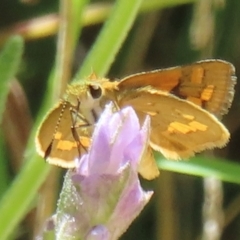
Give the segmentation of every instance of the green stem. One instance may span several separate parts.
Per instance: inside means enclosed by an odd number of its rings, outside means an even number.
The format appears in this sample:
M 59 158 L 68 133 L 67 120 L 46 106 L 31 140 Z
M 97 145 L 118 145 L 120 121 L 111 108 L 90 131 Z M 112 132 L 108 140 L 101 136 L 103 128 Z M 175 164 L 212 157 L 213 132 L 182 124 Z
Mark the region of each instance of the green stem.
M 0 122 L 2 121 L 2 117 L 7 97 L 9 91 L 10 83 L 16 74 L 17 71 L 20 63 L 23 51 L 23 39 L 19 36 L 14 36 L 9 39 L 6 43 L 0 55 Z
M 75 0 L 60 0 L 60 15 L 59 28 L 57 49 L 58 49 L 56 57 L 56 72 L 55 77 L 53 81 L 53 90 L 55 94 L 55 98 L 57 99 L 62 96 L 66 88 L 67 84 L 70 80 L 72 70 L 72 66 L 75 48 L 76 46 L 77 40 L 80 34 L 79 24 L 82 25 L 82 17 L 79 20 L 79 16 L 83 16 L 84 7 L 88 2 L 90 0 L 81 0 L 83 1 Z
M 8 191 L 4 196 L 1 201 L 0 208 L 0 240 L 9 239 L 9 236 L 13 231 L 19 222 L 26 213 L 30 203 L 31 203 L 36 196 L 37 190 L 46 177 L 49 170 L 50 166 L 44 163 L 44 161 L 39 159 L 35 157 L 28 161 L 20 173 L 14 181 Z
M 23 39 L 18 36 L 14 36 L 8 40 L 5 45 L 1 52 L 0 57 L 0 122 L 2 122 L 2 119 L 5 108 L 11 82 L 16 74 L 18 69 L 23 51 Z M 1 164 L 0 173 L 0 198 L 7 188 L 10 178 L 8 175 L 8 161 L 6 151 L 6 146 L 2 128 L 0 131 L 0 160 Z
M 158 165 L 161 170 L 165 170 L 175 172 L 191 175 L 203 177 L 206 177 L 213 176 L 223 181 L 240 184 L 240 165 L 232 162 L 215 159 L 196 157 L 192 159 L 185 161 L 174 161 L 163 159 L 158 157 Z
M 139 8 L 141 4 L 142 0 L 128 1 L 130 0 L 121 0 L 117 1 L 110 15 L 110 16 L 92 49 L 85 60 L 80 70 L 77 74 L 75 80 L 78 80 L 87 76 L 93 71 L 100 76 L 104 76 L 108 70 L 111 64 L 114 60 L 116 54 L 119 50 L 129 31 L 137 14 Z

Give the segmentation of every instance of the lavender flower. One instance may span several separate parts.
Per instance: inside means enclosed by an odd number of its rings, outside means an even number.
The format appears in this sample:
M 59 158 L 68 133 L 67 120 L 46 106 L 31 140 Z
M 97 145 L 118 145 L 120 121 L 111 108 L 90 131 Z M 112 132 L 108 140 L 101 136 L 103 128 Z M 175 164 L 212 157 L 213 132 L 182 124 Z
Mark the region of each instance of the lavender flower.
M 152 191 L 146 192 L 141 188 L 138 176 L 137 169 L 147 144 L 149 133 L 149 119 L 147 117 L 141 129 L 137 116 L 131 107 L 127 107 L 119 112 L 113 113 L 112 110 L 113 106 L 109 103 L 103 113 L 94 131 L 92 144 L 88 154 L 84 155 L 81 159 L 76 160 L 77 167 L 75 171 L 68 171 L 60 198 L 56 215 L 55 216 L 55 238 L 59 240 L 81 239 L 92 240 L 110 240 L 119 238 L 141 211 L 152 195 Z

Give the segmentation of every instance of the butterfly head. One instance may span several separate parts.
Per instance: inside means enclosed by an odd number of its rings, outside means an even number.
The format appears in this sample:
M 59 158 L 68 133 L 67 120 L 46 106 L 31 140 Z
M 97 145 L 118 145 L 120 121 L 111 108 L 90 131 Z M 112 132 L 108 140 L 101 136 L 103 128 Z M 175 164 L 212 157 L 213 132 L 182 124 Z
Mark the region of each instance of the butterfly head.
M 78 82 L 79 83 L 74 83 L 70 85 L 68 85 L 66 92 L 65 100 L 70 102 L 73 106 L 77 106 L 79 101 L 80 103 L 84 105 L 90 105 L 94 102 L 102 97 L 103 91 L 100 85 L 100 84 L 95 83 L 91 83 L 85 82 L 84 83 Z

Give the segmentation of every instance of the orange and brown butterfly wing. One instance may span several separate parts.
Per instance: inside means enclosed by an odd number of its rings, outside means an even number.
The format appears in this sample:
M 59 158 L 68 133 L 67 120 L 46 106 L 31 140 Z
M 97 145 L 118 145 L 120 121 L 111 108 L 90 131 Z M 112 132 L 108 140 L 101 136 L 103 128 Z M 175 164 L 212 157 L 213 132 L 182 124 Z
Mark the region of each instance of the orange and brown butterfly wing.
M 35 139 L 38 153 L 43 157 L 45 157 L 47 162 L 56 165 L 66 168 L 71 168 L 75 167 L 74 160 L 79 157 L 79 153 L 84 154 L 88 148 L 90 144 L 89 132 L 84 129 L 77 127 L 76 129 L 77 133 L 80 138 L 81 143 L 77 145 L 76 139 L 74 139 L 71 129 L 72 124 L 73 126 L 70 109 L 72 107 L 70 103 L 66 102 L 61 102 L 49 112 L 42 123 L 39 128 Z
M 120 107 L 127 106 L 132 106 L 138 114 L 140 120 L 143 121 L 147 113 L 151 118 L 151 123 L 150 146 L 155 150 L 162 152 L 164 156 L 170 159 L 183 159 L 191 157 L 197 152 L 216 147 L 222 147 L 229 141 L 229 133 L 227 129 L 211 114 L 194 104 L 185 100 L 180 99 L 168 93 L 147 87 L 147 88 L 140 89 L 123 93 L 118 96 L 118 103 Z
M 188 100 L 200 106 L 210 112 L 218 116 L 227 113 L 232 101 L 234 93 L 234 86 L 236 83 L 235 70 L 232 64 L 221 60 L 205 60 L 207 61 L 202 61 L 189 65 L 170 68 L 157 70 L 156 71 L 141 73 L 129 76 L 122 80 L 118 85 L 119 91 L 122 92 L 128 89 L 137 89 L 142 87 L 151 86 L 157 90 L 166 91 L 180 98 Z
M 138 172 L 144 179 L 151 180 L 159 176 L 160 173 L 154 157 L 153 154 L 153 152 L 150 146 L 147 146 L 143 155 L 140 163 L 138 167 Z

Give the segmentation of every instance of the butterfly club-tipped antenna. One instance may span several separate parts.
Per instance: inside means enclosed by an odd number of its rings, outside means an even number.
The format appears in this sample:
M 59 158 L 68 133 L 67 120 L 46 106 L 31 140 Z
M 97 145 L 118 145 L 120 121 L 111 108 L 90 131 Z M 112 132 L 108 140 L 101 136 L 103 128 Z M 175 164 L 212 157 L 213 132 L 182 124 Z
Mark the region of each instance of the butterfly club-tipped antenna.
M 52 139 L 50 143 L 45 152 L 44 157 L 45 160 L 49 157 L 52 151 L 52 146 L 55 139 L 55 136 L 58 130 L 63 114 L 66 108 L 67 102 L 65 101 L 64 100 L 60 114 L 55 127 Z

